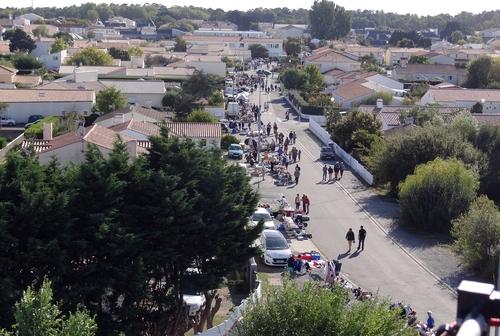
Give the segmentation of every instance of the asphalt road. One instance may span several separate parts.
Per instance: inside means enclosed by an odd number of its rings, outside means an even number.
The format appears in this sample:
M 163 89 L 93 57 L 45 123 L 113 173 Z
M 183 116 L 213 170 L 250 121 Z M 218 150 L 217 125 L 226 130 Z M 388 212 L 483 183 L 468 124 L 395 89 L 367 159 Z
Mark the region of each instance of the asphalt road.
M 410 304 L 417 312 L 420 319 L 424 319 L 426 310 L 433 311 L 436 322 L 447 322 L 455 319 L 456 300 L 452 293 L 398 246 L 373 222 L 340 185 L 342 181 L 338 183 L 321 183 L 323 162 L 319 161 L 320 142 L 307 131 L 307 122 L 299 122 L 293 113 L 289 121 L 285 121 L 285 110 L 284 101 L 278 98 L 276 92 L 269 95 L 262 94 L 262 105 L 267 101 L 271 102 L 269 111 L 263 113 L 264 123 L 277 121 L 279 130 L 286 134 L 293 129 L 297 134 L 297 142 L 295 146 L 302 151 L 300 180 L 298 186 L 278 187 L 264 182 L 260 187 L 261 196 L 265 199 L 276 199 L 281 192 L 292 203 L 296 193 L 307 194 L 311 201 L 310 214 L 311 220 L 308 230 L 313 236 L 313 242 L 328 259 L 341 259 L 343 273 L 356 284 L 381 296 L 388 297 L 395 302 L 399 301 Z M 355 231 L 357 244 L 357 232 L 362 224 L 367 232 L 364 251 L 356 252 L 356 246 L 349 254 L 345 234 L 350 227 Z M 251 102 L 258 104 L 258 93 L 254 93 L 251 98 Z M 293 163 L 288 169 L 293 172 Z

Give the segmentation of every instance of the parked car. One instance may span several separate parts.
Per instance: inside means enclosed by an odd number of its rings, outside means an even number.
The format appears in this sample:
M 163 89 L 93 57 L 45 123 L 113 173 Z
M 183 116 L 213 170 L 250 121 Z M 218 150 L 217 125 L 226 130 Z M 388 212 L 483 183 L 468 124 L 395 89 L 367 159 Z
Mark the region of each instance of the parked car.
M 289 245 L 287 241 L 281 232 L 276 230 L 264 230 L 261 235 L 260 243 L 261 241 L 262 258 L 265 265 L 272 266 L 283 266 L 287 264 L 287 259 L 292 255 Z
M 3 126 L 15 126 L 16 124 L 15 120 L 14 120 L 10 118 L 5 117 L 1 117 L 0 120 L 0 125 Z
M 335 157 L 335 154 L 334 149 L 332 144 L 328 144 L 330 145 L 325 145 L 321 146 L 320 151 L 320 158 L 321 160 L 326 159 L 332 159 L 332 161 Z
M 251 220 L 253 225 L 257 225 L 260 220 L 264 220 L 264 229 L 276 229 L 275 224 L 273 219 L 269 212 L 264 208 L 257 208 L 255 212 L 253 214 Z
M 45 117 L 42 115 L 30 115 L 28 119 L 28 123 L 33 123 L 38 120 L 42 119 Z
M 258 73 L 256 74 L 268 76 L 272 75 L 272 72 L 268 70 L 263 69 L 259 69 L 255 72 Z
M 39 119 L 35 121 L 30 123 L 26 123 L 24 127 L 26 129 L 27 129 L 33 125 L 37 124 L 43 121 L 41 120 L 43 119 Z
M 231 144 L 228 149 L 228 158 L 232 158 L 241 159 L 243 158 L 243 150 L 240 144 Z

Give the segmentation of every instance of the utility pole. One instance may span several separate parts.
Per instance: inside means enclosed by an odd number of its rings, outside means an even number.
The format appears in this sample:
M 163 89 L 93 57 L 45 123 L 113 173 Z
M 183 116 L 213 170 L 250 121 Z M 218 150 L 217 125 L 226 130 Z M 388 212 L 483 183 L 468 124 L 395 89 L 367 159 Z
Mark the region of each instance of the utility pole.
M 261 139 L 261 113 L 262 109 L 261 104 L 261 95 L 262 87 L 259 82 L 259 103 L 257 116 L 258 130 L 258 137 L 257 150 L 258 162 L 261 167 L 262 171 L 262 178 L 264 181 L 264 168 L 260 153 Z
M 500 291 L 500 257 L 499 260 L 497 274 L 497 291 Z M 495 336 L 500 336 L 500 327 L 496 327 L 495 330 Z M 499 249 L 500 249 L 500 246 L 496 247 Z

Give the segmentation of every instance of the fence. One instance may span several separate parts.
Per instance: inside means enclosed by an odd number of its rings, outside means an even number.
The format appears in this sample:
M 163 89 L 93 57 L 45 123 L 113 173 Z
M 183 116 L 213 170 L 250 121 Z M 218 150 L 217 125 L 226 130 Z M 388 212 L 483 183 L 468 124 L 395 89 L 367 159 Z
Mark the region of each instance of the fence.
M 5 147 L 0 150 L 0 161 L 2 161 L 4 160 L 6 155 L 10 149 L 11 149 L 15 146 L 22 143 L 24 139 L 24 132 L 17 137 L 6 145 Z
M 262 294 L 262 289 L 261 282 L 259 281 L 256 289 L 248 298 L 243 300 L 239 306 L 234 309 L 232 313 L 225 321 L 214 327 L 203 332 L 196 334 L 199 336 L 227 336 L 233 328 L 237 322 L 241 319 L 244 313 L 252 301 L 254 302 L 260 299 Z
M 339 145 L 332 141 L 328 132 L 322 127 L 313 119 L 309 119 L 309 128 L 313 134 L 321 140 L 325 144 L 332 144 L 334 148 L 335 154 L 339 157 L 369 185 L 373 185 L 373 175 L 353 157 L 343 150 Z
M 313 119 L 314 120 L 321 125 L 324 125 L 326 122 L 326 118 L 322 115 L 311 115 L 302 113 L 300 107 L 294 105 L 287 95 L 284 95 L 284 97 L 287 102 L 296 112 L 300 117 L 300 118 L 305 120 L 309 120 Z

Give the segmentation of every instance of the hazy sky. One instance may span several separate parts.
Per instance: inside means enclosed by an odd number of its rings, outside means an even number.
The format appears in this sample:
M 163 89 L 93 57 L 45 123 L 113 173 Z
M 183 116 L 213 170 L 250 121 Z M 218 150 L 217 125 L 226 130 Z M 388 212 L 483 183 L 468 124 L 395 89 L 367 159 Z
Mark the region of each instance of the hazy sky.
M 496 0 L 417 0 L 410 1 L 392 0 L 335 0 L 336 3 L 350 9 L 381 9 L 387 12 L 408 13 L 423 15 L 432 15 L 442 13 L 456 14 L 462 11 L 477 13 L 487 10 L 493 10 L 500 9 L 500 1 Z M 203 7 L 222 8 L 226 10 L 234 9 L 245 10 L 258 7 L 267 7 L 310 8 L 314 0 L 247 0 L 245 1 L 237 0 L 148 0 L 139 1 L 137 0 L 110 0 L 106 1 L 90 0 L 33 0 L 35 7 L 56 6 L 66 6 L 74 4 L 79 4 L 87 2 L 106 3 L 134 3 L 138 4 L 147 3 L 161 3 L 168 6 L 177 5 L 194 5 Z M 31 0 L 0 0 L 0 7 L 12 6 L 21 7 L 26 7 L 31 6 Z

